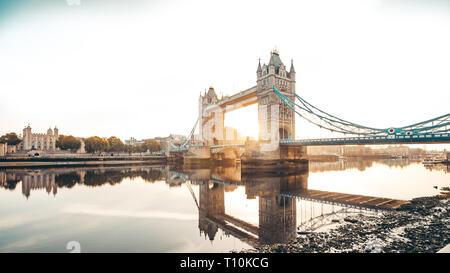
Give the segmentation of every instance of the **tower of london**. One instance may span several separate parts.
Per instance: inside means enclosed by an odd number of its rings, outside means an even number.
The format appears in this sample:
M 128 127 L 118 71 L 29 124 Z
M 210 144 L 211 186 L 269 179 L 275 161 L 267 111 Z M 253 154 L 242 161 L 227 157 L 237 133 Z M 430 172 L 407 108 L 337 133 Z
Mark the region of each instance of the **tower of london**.
M 32 129 L 29 125 L 23 129 L 23 150 L 30 150 L 35 149 L 47 151 L 56 151 L 56 141 L 59 135 L 58 129 L 56 126 L 53 130 L 50 128 L 48 129 L 46 134 L 42 133 L 32 133 Z

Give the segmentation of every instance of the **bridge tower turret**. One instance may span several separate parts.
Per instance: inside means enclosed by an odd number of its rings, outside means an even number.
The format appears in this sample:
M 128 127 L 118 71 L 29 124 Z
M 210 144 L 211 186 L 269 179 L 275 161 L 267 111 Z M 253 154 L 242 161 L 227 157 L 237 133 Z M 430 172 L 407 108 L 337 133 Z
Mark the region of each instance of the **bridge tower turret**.
M 265 141 L 269 140 L 278 144 L 280 139 L 284 139 L 295 138 L 295 116 L 292 112 L 278 97 L 273 91 L 274 87 L 287 97 L 293 101 L 295 100 L 295 71 L 292 60 L 289 72 L 281 60 L 277 49 L 271 51 L 269 65 L 258 65 L 257 76 L 258 117 L 259 121 L 259 139 Z
M 32 147 L 32 130 L 29 124 L 28 125 L 28 126 L 23 129 L 23 149 L 26 150 L 30 150 Z

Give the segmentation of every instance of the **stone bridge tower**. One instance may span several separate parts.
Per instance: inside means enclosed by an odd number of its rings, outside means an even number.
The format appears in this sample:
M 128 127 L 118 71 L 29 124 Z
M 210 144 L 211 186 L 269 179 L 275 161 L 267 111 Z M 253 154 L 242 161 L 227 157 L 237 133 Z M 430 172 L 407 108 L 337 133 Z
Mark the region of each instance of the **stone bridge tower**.
M 208 90 L 204 95 L 200 95 L 199 100 L 199 132 L 200 138 L 204 141 L 206 145 L 211 145 L 218 144 L 218 141 L 223 140 L 224 132 L 224 113 L 220 107 L 213 107 L 219 101 L 219 99 L 212 85 L 211 85 Z M 215 109 L 213 111 L 207 112 L 207 107 Z
M 295 116 L 292 112 L 279 98 L 273 91 L 273 86 L 291 100 L 295 102 L 295 71 L 292 59 L 289 71 L 280 59 L 279 52 L 275 49 L 271 54 L 268 65 L 263 65 L 259 62 L 257 70 L 257 91 L 258 105 L 259 135 L 259 140 L 271 140 L 277 142 L 281 139 L 295 139 Z

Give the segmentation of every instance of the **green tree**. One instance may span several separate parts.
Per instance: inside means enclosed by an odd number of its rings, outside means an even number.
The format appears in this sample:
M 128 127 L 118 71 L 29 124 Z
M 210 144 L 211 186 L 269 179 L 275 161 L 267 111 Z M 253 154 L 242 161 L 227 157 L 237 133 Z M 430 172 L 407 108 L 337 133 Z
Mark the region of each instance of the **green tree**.
M 71 135 L 70 136 L 60 135 L 59 136 L 56 142 L 56 147 L 58 147 L 62 150 L 69 150 L 74 151 L 78 150 L 81 146 L 81 141 L 75 137 Z
M 19 139 L 16 133 L 12 132 L 10 133 L 8 133 L 0 137 L 0 143 L 8 143 L 8 145 L 15 145 L 19 144 L 22 140 Z
M 125 151 L 126 149 L 125 144 L 118 138 L 114 136 L 113 136 L 109 138 L 108 137 L 109 151 L 116 152 Z
M 104 152 L 109 150 L 109 144 L 107 139 L 98 137 L 99 136 L 95 136 L 91 137 L 84 139 L 85 144 L 85 148 L 86 152 L 91 153 L 100 152 Z

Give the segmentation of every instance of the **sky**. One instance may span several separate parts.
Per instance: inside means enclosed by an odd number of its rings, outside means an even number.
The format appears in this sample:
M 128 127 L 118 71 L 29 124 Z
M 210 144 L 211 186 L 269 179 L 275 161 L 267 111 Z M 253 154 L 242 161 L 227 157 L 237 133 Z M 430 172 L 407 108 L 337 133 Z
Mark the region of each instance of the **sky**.
M 35 132 L 45 132 L 50 127 L 58 126 L 60 134 L 84 137 L 96 135 L 104 137 L 117 136 L 124 140 L 133 137 L 140 139 L 173 134 L 188 134 L 198 117 L 198 95 L 212 84 L 218 94 L 231 95 L 255 85 L 258 60 L 268 63 L 271 50 L 276 46 L 283 62 L 288 66 L 293 58 L 296 71 L 297 93 L 312 104 L 338 117 L 371 127 L 383 128 L 404 126 L 450 113 L 450 0 L 386 0 L 213 1 L 78 0 L 44 0 L 0 0 L 0 135 L 11 131 L 19 133 L 29 123 Z M 257 110 L 255 106 L 226 114 L 225 125 L 235 127 L 246 135 L 257 135 Z M 333 136 L 297 118 L 296 138 L 309 138 Z

